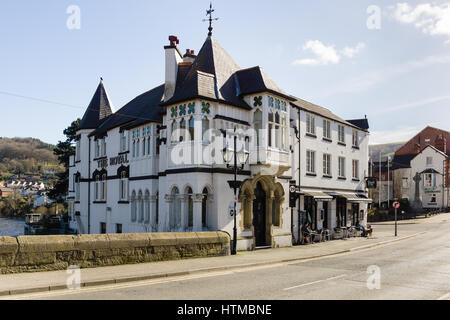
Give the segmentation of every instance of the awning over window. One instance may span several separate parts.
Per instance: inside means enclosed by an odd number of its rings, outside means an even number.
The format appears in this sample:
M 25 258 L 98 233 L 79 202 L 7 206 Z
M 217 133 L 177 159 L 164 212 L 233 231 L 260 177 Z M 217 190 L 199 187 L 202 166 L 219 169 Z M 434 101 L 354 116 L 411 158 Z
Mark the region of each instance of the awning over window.
M 359 193 L 341 193 L 336 195 L 339 197 L 347 198 L 345 199 L 349 202 L 355 203 L 364 202 L 372 202 L 372 199 L 369 199 L 366 195 Z
M 428 168 L 430 169 L 427 169 L 420 173 L 423 174 L 441 174 L 438 171 L 432 168 Z
M 333 199 L 333 197 L 323 192 L 317 191 L 306 191 L 302 190 L 305 196 L 309 196 L 314 198 L 315 201 L 332 201 Z

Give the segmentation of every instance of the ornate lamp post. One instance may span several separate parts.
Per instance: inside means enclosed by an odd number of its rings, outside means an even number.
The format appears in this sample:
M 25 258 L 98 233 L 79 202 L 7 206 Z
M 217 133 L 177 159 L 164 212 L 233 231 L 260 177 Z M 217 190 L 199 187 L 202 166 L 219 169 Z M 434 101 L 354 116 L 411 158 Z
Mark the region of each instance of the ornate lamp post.
M 237 253 L 237 214 L 236 210 L 237 198 L 237 192 L 240 188 L 242 184 L 242 181 L 238 181 L 237 178 L 238 168 L 243 169 L 249 157 L 249 153 L 244 147 L 244 151 L 237 152 L 237 143 L 236 126 L 234 129 L 233 145 L 233 149 L 228 148 L 228 146 L 223 149 L 223 158 L 228 168 L 232 167 L 234 175 L 234 180 L 228 181 L 229 185 L 234 191 L 234 206 L 233 215 L 234 219 L 233 236 L 232 246 L 231 250 L 231 254 L 234 255 Z M 222 131 L 222 132 L 226 138 L 226 131 Z M 230 163 L 233 159 L 233 164 L 231 165 Z M 248 137 L 245 138 L 248 139 Z

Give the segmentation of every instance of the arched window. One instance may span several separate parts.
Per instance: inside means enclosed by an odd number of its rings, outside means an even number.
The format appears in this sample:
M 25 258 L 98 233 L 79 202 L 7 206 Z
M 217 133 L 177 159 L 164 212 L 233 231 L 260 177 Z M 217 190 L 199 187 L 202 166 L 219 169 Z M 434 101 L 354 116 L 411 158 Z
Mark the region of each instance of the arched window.
M 159 192 L 157 192 L 156 195 L 155 212 L 155 223 L 157 227 L 159 223 Z
M 176 121 L 174 121 L 176 120 L 172 121 L 171 130 L 171 142 L 174 143 L 179 141 L 178 133 L 179 134 L 178 130 L 178 125 Z
M 187 207 L 185 212 L 187 213 L 187 226 L 188 228 L 192 228 L 194 224 L 193 209 L 193 192 L 191 188 L 189 186 L 186 190 L 187 200 L 188 198 L 187 204 L 186 202 Z
M 133 158 L 136 157 L 136 143 L 137 142 L 133 141 L 132 148 L 132 154 Z
M 280 127 L 280 115 L 277 111 L 275 114 L 275 122 L 274 126 L 275 134 L 275 146 L 276 148 L 280 148 L 281 147 L 280 140 L 281 142 Z
M 202 139 L 204 143 L 208 143 L 210 142 L 210 138 L 207 134 L 209 129 L 210 129 L 209 119 L 205 116 L 203 116 L 202 119 Z
M 268 115 L 269 127 L 268 136 L 269 144 L 268 142 L 269 147 L 275 147 L 274 138 L 274 131 L 273 133 L 274 125 L 274 117 L 273 112 L 269 109 Z
M 195 122 L 194 117 L 191 117 L 189 120 L 189 139 L 190 141 L 194 141 L 195 139 Z
M 176 230 L 180 227 L 181 215 L 181 203 L 179 195 L 179 189 L 175 186 L 172 190 L 171 194 L 172 200 L 170 211 L 169 223 L 171 231 L 175 231 Z
M 101 188 L 101 200 L 106 201 L 107 197 L 107 175 L 106 173 L 102 175 Z
M 127 190 L 128 180 L 127 172 L 124 170 L 120 172 L 120 184 L 119 186 L 120 200 L 125 201 L 127 200 L 128 196 Z
M 148 190 L 145 191 L 145 196 L 144 200 L 145 204 L 145 216 L 144 221 L 147 225 L 150 221 L 150 194 Z
M 181 142 L 187 140 L 185 139 L 186 133 L 186 121 L 183 117 L 183 119 L 181 119 L 180 124 L 180 136 L 179 141 Z
M 204 188 L 202 194 L 203 194 L 202 201 L 202 226 L 203 228 L 207 228 L 208 224 L 207 226 L 208 207 L 208 189 L 206 188 Z
M 78 201 L 80 200 L 80 174 L 78 173 L 76 174 L 75 175 L 75 195 L 76 193 L 75 197 L 75 200 Z
M 136 213 L 137 209 L 136 200 L 136 192 L 133 190 L 131 197 L 131 221 L 134 222 L 136 221 Z
M 281 145 L 283 150 L 286 150 L 287 148 L 286 140 L 287 136 L 287 123 L 286 114 L 283 114 L 282 117 L 282 121 L 281 125 L 282 131 L 282 141 Z
M 145 156 L 146 154 L 146 140 L 145 136 L 142 140 L 142 156 Z
M 101 176 L 97 175 L 95 177 L 95 200 L 100 200 L 100 177 Z
M 139 157 L 140 155 L 140 139 L 137 139 L 136 142 L 136 157 Z
M 147 155 L 151 156 L 152 155 L 151 144 L 151 138 L 150 135 L 147 139 Z
M 254 128 L 256 135 L 256 146 L 261 146 L 260 135 L 260 131 L 262 128 L 262 112 L 258 109 L 257 109 L 254 114 Z
M 144 218 L 144 208 L 143 195 L 141 189 L 138 194 L 138 220 L 139 222 L 143 222 Z

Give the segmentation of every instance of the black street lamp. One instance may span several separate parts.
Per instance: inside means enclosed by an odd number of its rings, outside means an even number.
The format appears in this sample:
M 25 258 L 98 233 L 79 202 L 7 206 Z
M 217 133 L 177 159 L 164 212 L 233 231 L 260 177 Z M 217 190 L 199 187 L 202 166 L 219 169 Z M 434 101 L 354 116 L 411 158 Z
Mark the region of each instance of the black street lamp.
M 236 128 L 235 126 L 233 139 L 234 141 L 234 145 L 233 149 L 226 147 L 223 150 L 223 158 L 228 168 L 232 167 L 234 175 L 234 180 L 228 181 L 229 185 L 234 191 L 234 208 L 233 213 L 234 221 L 233 234 L 233 238 L 231 250 L 231 255 L 236 255 L 237 251 L 237 214 L 236 210 L 237 196 L 237 192 L 240 188 L 242 184 L 242 181 L 237 181 L 238 167 L 242 170 L 249 157 L 249 153 L 244 147 L 244 151 L 237 152 L 237 141 Z M 225 138 L 226 136 L 226 131 L 222 131 Z M 231 166 L 230 163 L 233 159 L 233 163 Z M 239 167 L 238 165 L 238 159 L 239 160 Z M 246 136 L 246 141 L 248 138 Z

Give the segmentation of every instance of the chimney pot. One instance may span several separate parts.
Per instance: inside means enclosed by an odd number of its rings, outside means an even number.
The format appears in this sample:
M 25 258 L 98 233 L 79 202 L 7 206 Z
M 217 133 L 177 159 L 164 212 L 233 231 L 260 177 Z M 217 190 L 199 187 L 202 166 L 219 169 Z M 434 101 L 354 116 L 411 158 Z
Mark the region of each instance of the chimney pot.
M 179 39 L 175 36 L 171 35 L 173 36 L 169 36 L 170 46 L 177 46 L 179 43 Z

